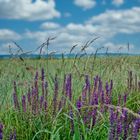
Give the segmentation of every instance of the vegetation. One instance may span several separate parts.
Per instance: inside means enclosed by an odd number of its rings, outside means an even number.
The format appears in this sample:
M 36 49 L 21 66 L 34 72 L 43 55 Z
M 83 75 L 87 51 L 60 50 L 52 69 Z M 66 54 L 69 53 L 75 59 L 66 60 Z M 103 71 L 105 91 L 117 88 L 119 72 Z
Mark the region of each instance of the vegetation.
M 139 69 L 140 65 L 140 57 L 124 56 L 112 57 L 107 55 L 103 57 L 90 56 L 84 57 L 77 56 L 77 57 L 69 59 L 68 58 L 56 59 L 51 58 L 49 59 L 22 59 L 0 60 L 0 139 L 9 140 L 55 140 L 108 140 L 117 140 L 121 139 L 126 140 L 131 139 L 136 140 L 140 139 L 140 113 L 139 115 L 140 107 L 140 80 L 139 82 L 140 73 Z

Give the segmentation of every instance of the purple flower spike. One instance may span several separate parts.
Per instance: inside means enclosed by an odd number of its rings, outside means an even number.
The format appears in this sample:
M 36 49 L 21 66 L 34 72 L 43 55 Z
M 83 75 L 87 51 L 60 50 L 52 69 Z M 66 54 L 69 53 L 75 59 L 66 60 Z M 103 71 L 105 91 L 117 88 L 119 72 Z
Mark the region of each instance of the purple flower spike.
M 41 73 L 41 80 L 44 81 L 45 76 L 44 72 L 44 68 L 42 68 Z
M 22 97 L 22 108 L 25 113 L 26 111 L 26 96 L 24 94 Z
M 82 105 L 81 98 L 81 96 L 76 103 L 77 108 L 80 113 Z
M 110 108 L 110 129 L 109 136 L 109 140 L 113 140 L 115 136 L 115 131 L 114 124 L 115 116 L 114 112 L 114 108 Z
M 42 110 L 44 100 L 44 96 L 41 96 L 40 99 L 40 109 Z
M 45 98 L 47 101 L 48 91 L 48 82 L 45 82 Z
M 15 109 L 18 109 L 19 111 L 20 108 L 17 95 L 15 91 L 13 94 L 13 98 Z
M 99 96 L 101 95 L 103 88 L 102 90 L 103 86 L 102 88 L 102 83 L 101 78 L 99 78 L 99 82 L 98 91 Z
M 31 94 L 29 89 L 27 96 L 28 102 L 30 106 L 31 104 Z
M 44 101 L 44 111 L 47 111 L 47 107 L 48 107 L 47 101 Z
M 92 128 L 93 128 L 96 122 L 97 109 L 97 107 L 95 107 L 92 112 L 92 120 L 93 118 L 92 123 Z
M 4 125 L 0 124 L 0 140 L 4 139 L 3 138 L 3 126 Z
M 16 140 L 16 130 L 13 131 L 15 132 L 11 132 L 9 140 Z
M 120 135 L 122 131 L 122 123 L 120 119 L 118 119 L 117 126 L 117 131 L 116 140 L 118 140 Z
M 66 90 L 67 88 L 67 94 L 69 98 L 70 102 L 72 99 L 72 78 L 71 74 L 69 74 L 67 80 L 67 85 Z
M 54 111 L 53 109 L 53 114 L 57 113 L 56 112 L 57 103 L 58 91 L 58 79 L 56 74 L 55 80 L 54 83 L 55 81 L 54 86 L 54 92 L 53 103 Z
M 89 76 L 87 74 L 85 77 L 86 88 L 89 93 L 90 91 L 90 83 Z
M 72 135 L 74 132 L 74 125 L 73 116 L 73 112 L 71 108 L 69 112 L 70 119 L 71 131 Z
M 105 100 L 105 98 L 104 91 L 102 89 L 101 99 L 101 103 L 104 104 Z
M 136 118 L 136 119 L 133 125 L 132 137 L 137 140 L 138 140 L 138 137 L 140 129 L 140 118 Z

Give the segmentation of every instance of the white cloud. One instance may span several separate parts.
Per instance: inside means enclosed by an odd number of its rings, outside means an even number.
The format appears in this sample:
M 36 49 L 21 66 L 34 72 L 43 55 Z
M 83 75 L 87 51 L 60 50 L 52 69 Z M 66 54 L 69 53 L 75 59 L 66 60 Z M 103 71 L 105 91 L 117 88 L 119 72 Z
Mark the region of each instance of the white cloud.
M 120 6 L 120 5 L 124 4 L 124 0 L 113 0 L 112 3 L 112 4 L 116 6 Z
M 134 45 L 132 43 L 129 47 L 129 50 L 127 44 L 117 44 L 110 42 L 108 42 L 103 45 L 105 46 L 103 47 L 108 48 L 108 52 L 111 53 L 109 52 L 113 53 L 111 52 L 115 53 L 122 52 L 120 53 L 125 53 L 130 51 L 134 49 Z
M 133 7 L 133 8 L 126 10 L 108 10 L 100 15 L 94 16 L 86 23 L 91 24 L 95 27 L 96 27 L 96 31 L 100 33 L 108 36 L 108 35 L 113 37 L 115 35 L 119 33 L 123 33 L 130 34 L 139 33 L 140 31 L 140 17 L 139 19 L 140 11 L 140 7 Z
M 139 17 L 140 13 L 140 8 L 138 7 L 133 7 L 133 8 L 126 10 L 108 10 L 105 12 L 96 16 L 94 16 L 86 22 L 82 24 L 69 23 L 69 24 L 63 27 L 61 27 L 55 30 L 47 30 L 36 32 L 28 32 L 28 37 L 36 39 L 39 43 L 43 42 L 48 36 L 58 36 L 54 43 L 55 44 L 57 44 L 57 48 L 54 44 L 54 50 L 58 50 L 62 52 L 62 50 L 70 50 L 71 47 L 75 44 L 79 44 L 79 46 L 86 42 L 88 40 L 95 37 L 96 36 L 100 36 L 101 38 L 97 41 L 95 42 L 95 46 L 99 47 L 104 46 L 107 42 L 111 42 L 112 39 L 117 35 L 121 34 L 121 33 L 129 35 L 130 34 L 140 33 L 140 21 Z M 108 44 L 112 49 L 113 47 L 117 49 L 122 46 L 120 45 Z M 89 52 L 91 52 L 95 50 L 95 49 L 92 45 Z
M 56 23 L 52 22 L 45 22 L 41 24 L 40 28 L 45 29 L 56 29 L 60 27 L 60 25 Z
M 0 40 L 4 40 L 2 41 L 7 40 L 16 40 L 21 39 L 21 36 L 17 33 L 11 30 L 7 29 L 0 29 Z
M 74 50 L 76 52 L 81 48 L 79 47 L 87 41 L 96 37 L 96 36 L 100 36 L 101 38 L 97 40 L 94 44 L 86 50 L 90 53 L 95 51 L 97 47 L 105 46 L 110 48 L 110 51 L 117 51 L 120 47 L 124 48 L 123 51 L 127 50 L 125 42 L 121 44 L 114 44 L 111 39 L 115 39 L 116 35 L 123 33 L 123 34 L 132 35 L 136 33 L 140 33 L 140 17 L 139 19 L 140 11 L 140 7 L 133 7 L 133 8 L 125 10 L 108 10 L 101 14 L 94 16 L 86 22 L 80 24 L 70 23 L 65 26 L 61 26 L 57 23 L 49 22 L 44 22 L 41 26 L 42 28 L 44 24 L 44 26 L 43 30 L 39 30 L 33 32 L 29 30 L 27 31 L 23 34 L 23 38 L 31 41 L 35 43 L 34 47 L 35 46 L 37 46 L 44 42 L 48 37 L 52 36 L 57 36 L 57 38 L 52 42 L 50 47 L 50 51 L 57 51 L 57 53 L 68 52 L 70 52 L 69 51 L 73 45 L 78 44 L 78 48 Z M 136 50 L 133 45 L 132 50 Z
M 96 1 L 94 0 L 75 0 L 74 3 L 76 5 L 83 8 L 85 10 L 93 8 L 96 4 Z
M 0 0 L 0 18 L 17 19 L 22 19 L 31 21 L 34 20 L 38 20 L 51 19 L 55 17 L 60 17 L 60 13 L 55 9 L 55 4 L 54 0 L 48 0 L 48 2 L 47 2 L 43 0 L 37 0 L 33 3 L 32 4 L 32 0 Z

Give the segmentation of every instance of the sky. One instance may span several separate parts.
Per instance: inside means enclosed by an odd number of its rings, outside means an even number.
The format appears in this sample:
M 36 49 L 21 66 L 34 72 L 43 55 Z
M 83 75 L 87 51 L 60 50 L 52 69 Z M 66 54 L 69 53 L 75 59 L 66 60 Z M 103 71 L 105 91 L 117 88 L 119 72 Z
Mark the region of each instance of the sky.
M 57 37 L 54 40 L 50 41 L 49 48 L 49 53 L 53 52 L 60 53 L 69 53 L 72 46 L 78 44 L 73 51 L 73 53 L 77 53 L 87 42 L 99 37 L 96 41 L 86 48 L 86 53 L 94 53 L 97 48 L 103 48 L 99 51 L 104 52 L 107 50 L 111 53 L 115 53 L 119 52 L 126 53 L 135 53 L 140 54 L 140 0 L 0 0 L 0 54 L 9 54 L 9 46 L 10 46 L 12 53 L 16 53 L 18 49 L 14 42 L 21 46 L 24 52 L 32 51 L 32 53 L 40 53 L 36 48 L 38 47 L 49 38 Z M 48 48 L 44 47 L 42 53 L 46 53 Z M 129 43 L 129 49 L 127 48 Z

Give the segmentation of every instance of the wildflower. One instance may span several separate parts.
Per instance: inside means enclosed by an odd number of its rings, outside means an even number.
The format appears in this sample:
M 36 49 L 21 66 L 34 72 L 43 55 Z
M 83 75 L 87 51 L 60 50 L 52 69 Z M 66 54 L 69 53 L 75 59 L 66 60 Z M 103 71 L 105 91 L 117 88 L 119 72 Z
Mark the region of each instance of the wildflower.
M 24 94 L 22 97 L 22 108 L 25 113 L 26 111 L 26 96 Z
M 3 138 L 3 126 L 4 125 L 0 124 L 0 140 L 4 139 Z

